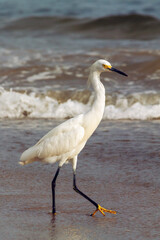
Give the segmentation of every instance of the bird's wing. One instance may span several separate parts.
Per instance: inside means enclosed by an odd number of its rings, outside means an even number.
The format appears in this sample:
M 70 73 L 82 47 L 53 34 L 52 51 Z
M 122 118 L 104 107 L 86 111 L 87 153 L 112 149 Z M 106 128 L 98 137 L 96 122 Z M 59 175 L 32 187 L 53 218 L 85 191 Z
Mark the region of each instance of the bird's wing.
M 57 135 L 61 132 L 65 131 L 69 130 L 68 131 L 74 127 L 72 126 L 79 125 L 81 126 L 82 124 L 83 114 L 81 114 L 73 118 L 69 119 L 66 121 L 57 126 L 51 130 L 38 141 L 36 145 L 37 145 L 44 141 L 45 139 L 50 138 L 53 136 Z
M 37 153 L 37 157 L 41 159 L 43 159 L 54 156 L 59 156 L 66 153 L 71 151 L 80 144 L 83 139 L 84 135 L 84 128 L 79 124 L 70 124 L 72 123 L 67 121 L 66 124 L 62 124 L 60 125 L 56 128 L 52 130 L 39 141 L 36 145 Z

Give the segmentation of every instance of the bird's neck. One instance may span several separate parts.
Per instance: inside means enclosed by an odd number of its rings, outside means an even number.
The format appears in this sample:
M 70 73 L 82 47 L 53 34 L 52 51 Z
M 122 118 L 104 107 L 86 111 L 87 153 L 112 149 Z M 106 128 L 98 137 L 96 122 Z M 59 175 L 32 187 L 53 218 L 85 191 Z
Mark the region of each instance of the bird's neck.
M 100 73 L 96 71 L 91 71 L 91 73 L 89 75 L 89 82 L 91 82 L 95 94 L 94 101 L 90 110 L 88 113 L 88 115 L 90 115 L 92 119 L 90 119 L 91 121 L 91 123 L 94 117 L 94 122 L 96 126 L 94 127 L 97 127 L 102 118 L 103 116 L 105 105 L 105 89 L 103 85 L 100 80 Z
M 94 90 L 95 96 L 95 98 L 93 104 L 92 109 L 103 116 L 104 109 L 105 105 L 105 89 L 103 85 L 100 80 L 100 72 L 94 71 L 92 72 L 91 72 L 89 76 L 89 80 L 91 83 Z
M 91 71 L 89 75 L 89 79 L 88 77 L 90 84 L 91 82 L 91 84 L 93 88 L 96 93 L 98 92 L 100 87 L 102 86 L 100 85 L 104 85 L 100 82 L 100 72 L 96 71 Z
M 84 141 L 88 139 L 92 134 L 95 130 L 99 124 L 103 116 L 105 105 L 105 90 L 103 85 L 100 81 L 100 73 L 99 73 L 92 71 L 91 72 L 89 76 L 89 82 L 91 82 L 93 88 L 95 93 L 95 98 L 90 110 L 84 115 L 84 119 L 83 124 L 86 129 L 90 129 L 89 130 L 85 132 L 85 134 Z

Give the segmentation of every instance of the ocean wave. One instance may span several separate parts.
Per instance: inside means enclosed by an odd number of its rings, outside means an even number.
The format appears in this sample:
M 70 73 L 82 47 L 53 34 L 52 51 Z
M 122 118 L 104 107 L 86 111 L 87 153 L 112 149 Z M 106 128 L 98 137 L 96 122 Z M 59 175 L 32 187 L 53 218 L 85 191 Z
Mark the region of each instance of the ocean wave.
M 80 24 L 78 30 L 86 31 L 88 36 L 93 37 L 96 31 L 96 34 L 97 38 L 121 39 L 138 39 L 147 40 L 157 38 L 160 36 L 159 30 L 160 26 L 160 20 L 153 17 L 147 15 L 135 14 L 130 14 L 128 15 L 121 15 L 106 17 L 96 19 Z
M 11 118 L 9 119 L 18 118 L 53 118 L 57 119 L 62 118 L 70 118 L 85 112 L 89 110 L 93 101 L 93 95 L 87 95 L 88 100 L 85 104 L 79 97 L 79 102 L 74 96 L 74 99 L 70 98 L 64 102 L 64 99 L 58 99 L 45 95 L 37 94 L 33 92 L 30 93 L 18 92 L 12 90 L 8 91 L 1 87 L 0 92 L 0 118 Z M 160 119 L 160 93 L 152 92 L 147 92 L 145 93 L 137 93 L 127 96 L 117 95 L 112 96 L 106 95 L 106 104 L 103 119 L 118 120 L 128 119 L 129 120 L 137 120 Z M 82 95 L 86 94 L 84 91 Z
M 22 118 L 26 117 L 31 118 L 68 118 L 72 117 L 81 113 L 85 110 L 87 109 L 87 105 L 84 104 L 76 101 L 69 100 L 63 103 L 58 103 L 58 100 L 52 98 L 48 96 L 37 96 L 37 94 L 33 92 L 29 93 L 30 94 L 17 92 L 11 90 L 7 91 L 2 88 L 0 90 L 0 118 Z
M 42 30 L 55 29 L 60 27 L 61 26 L 67 27 L 67 26 L 76 23 L 74 22 L 79 22 L 80 20 L 72 18 L 55 17 L 47 16 L 30 16 L 32 17 L 21 18 L 23 19 L 18 19 L 10 23 L 9 23 L 2 28 L 4 30 L 16 31 L 19 30 L 19 31 L 24 30 L 22 31 L 31 30 L 29 31 Z
M 33 31 L 34 33 L 38 31 L 43 31 L 44 33 L 49 30 L 51 35 L 57 33 L 62 34 L 71 33 L 75 32 L 83 35 L 83 34 L 87 37 L 117 39 L 121 38 L 122 39 L 141 39 L 145 40 L 152 39 L 160 37 L 160 20 L 154 17 L 148 15 L 134 14 L 129 14 L 127 15 L 120 15 L 103 17 L 95 19 L 85 19 L 54 17 L 48 17 L 40 16 L 30 17 L 19 19 L 8 24 L 1 29 L 4 31 L 22 31 L 25 35 L 25 31 Z

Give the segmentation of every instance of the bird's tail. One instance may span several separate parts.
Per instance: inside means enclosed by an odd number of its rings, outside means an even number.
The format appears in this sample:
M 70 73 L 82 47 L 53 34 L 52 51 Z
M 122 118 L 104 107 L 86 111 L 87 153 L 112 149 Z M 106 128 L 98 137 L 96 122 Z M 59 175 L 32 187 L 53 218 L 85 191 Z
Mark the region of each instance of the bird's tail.
M 33 162 L 38 160 L 38 159 L 35 146 L 31 147 L 22 153 L 22 154 L 20 158 L 19 164 L 21 165 L 25 165 Z

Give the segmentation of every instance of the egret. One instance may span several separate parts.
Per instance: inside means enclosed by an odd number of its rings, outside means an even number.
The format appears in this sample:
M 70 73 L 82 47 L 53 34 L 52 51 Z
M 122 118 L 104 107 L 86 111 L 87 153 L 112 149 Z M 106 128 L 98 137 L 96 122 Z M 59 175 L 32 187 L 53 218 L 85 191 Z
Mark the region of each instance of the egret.
M 125 73 L 112 67 L 110 63 L 105 60 L 101 59 L 93 63 L 90 69 L 88 80 L 91 84 L 93 88 L 95 96 L 94 101 L 89 111 L 83 114 L 81 114 L 64 122 L 50 131 L 43 137 L 33 146 L 28 149 L 22 153 L 19 164 L 23 165 L 28 164 L 37 161 L 51 163 L 59 162 L 57 171 L 52 181 L 51 188 L 52 186 L 52 213 L 55 214 L 56 213 L 55 200 L 55 194 L 56 180 L 60 171 L 60 170 L 64 163 L 71 162 L 73 169 L 73 189 L 82 196 L 94 205 L 96 209 L 91 216 L 94 216 L 97 211 L 99 211 L 105 216 L 105 211 L 116 215 L 116 211 L 106 209 L 102 207 L 81 191 L 78 188 L 76 184 L 76 173 L 77 159 L 78 155 L 84 147 L 87 141 L 93 133 L 99 124 L 103 116 L 105 105 L 105 89 L 103 85 L 100 80 L 100 75 L 102 72 L 113 71 L 125 76 L 128 76 Z

